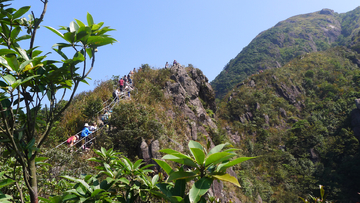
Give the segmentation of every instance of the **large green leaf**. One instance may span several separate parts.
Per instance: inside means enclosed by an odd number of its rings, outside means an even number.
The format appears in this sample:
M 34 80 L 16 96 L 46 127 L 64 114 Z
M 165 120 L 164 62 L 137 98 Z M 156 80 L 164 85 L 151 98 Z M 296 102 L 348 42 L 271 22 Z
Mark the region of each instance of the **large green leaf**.
M 9 65 L 7 61 L 4 57 L 0 56 L 0 64 L 2 65 L 10 71 L 14 71 L 13 70 Z
M 12 30 L 10 37 L 11 37 L 11 41 L 12 43 L 16 42 L 17 37 L 21 30 L 21 27 L 16 27 L 16 28 Z
M 64 34 L 64 39 L 68 42 L 72 44 L 73 44 L 75 40 L 76 32 L 68 32 Z
M 16 52 L 12 50 L 8 49 L 0 49 L 0 55 L 12 54 L 16 54 Z
M 222 181 L 226 181 L 231 183 L 239 187 L 241 187 L 237 179 L 237 178 L 234 177 L 226 173 L 225 174 L 221 174 L 213 175 L 211 176 L 217 179 Z
M 0 189 L 7 186 L 15 183 L 16 181 L 11 179 L 7 178 L 8 179 L 0 180 Z
M 12 69 L 13 70 L 17 72 L 18 72 L 19 68 L 19 63 L 16 56 L 14 55 L 7 55 L 9 56 L 5 57 L 5 59 L 7 62 L 7 63 Z
M 161 149 L 163 150 L 159 150 L 159 152 L 170 154 L 181 153 L 177 151 L 172 149 Z
M 190 148 L 190 151 L 195 158 L 196 162 L 200 165 L 203 165 L 204 163 L 205 155 L 204 151 L 198 148 Z
M 89 27 L 91 27 L 94 23 L 92 15 L 89 13 L 87 13 L 87 22 Z
M 13 84 L 16 82 L 16 78 L 15 78 L 11 75 L 10 74 L 2 76 L 5 81 L 6 83 L 7 81 L 7 84 L 11 86 Z
M 116 41 L 115 39 L 110 37 L 104 36 L 90 36 L 87 41 L 88 45 L 88 46 L 93 48 L 102 46 L 115 43 Z
M 209 151 L 208 156 L 215 153 L 219 152 L 228 144 L 220 144 L 216 146 Z
M 197 148 L 203 151 L 204 151 L 204 149 L 201 144 L 195 141 L 191 140 L 190 140 L 188 144 L 189 149 L 193 148 Z
M 63 39 L 66 40 L 64 36 L 61 32 L 56 29 L 49 26 L 44 26 L 59 36 Z
M 228 168 L 240 163 L 246 161 L 250 159 L 257 158 L 255 157 L 241 157 L 236 159 L 223 164 L 220 164 L 216 170 L 217 171 L 219 172 L 224 171 Z
M 199 201 L 202 196 L 209 190 L 211 185 L 213 181 L 214 180 L 208 177 L 204 177 L 194 183 L 189 192 L 189 198 L 191 203 L 195 202 L 195 203 Z
M 13 14 L 13 18 L 16 19 L 20 17 L 26 13 L 30 8 L 30 6 L 25 6 L 19 9 Z
M 166 155 L 161 158 L 165 159 L 170 160 L 178 163 L 194 167 L 198 167 L 197 165 L 191 158 L 187 157 L 183 157 L 173 156 L 175 155 L 179 155 L 177 154 L 173 154 L 169 155 Z
M 80 27 L 85 27 L 86 25 L 81 21 L 77 19 L 75 19 L 75 20 L 79 26 Z
M 205 167 L 209 166 L 211 164 L 216 164 L 217 161 L 225 157 L 230 156 L 235 156 L 234 154 L 225 152 L 219 152 L 212 154 L 206 158 L 205 163 Z
M 70 32 L 76 32 L 79 28 L 79 27 L 76 22 L 72 21 L 71 23 L 70 21 L 70 27 L 69 25 Z
M 186 188 L 186 183 L 187 183 L 185 179 L 179 179 L 175 181 L 175 185 L 173 189 L 172 188 L 172 193 L 174 196 L 178 196 L 183 197 L 185 196 Z
M 171 181 L 180 179 L 184 179 L 193 178 L 199 175 L 193 172 L 183 171 L 177 171 L 172 173 L 171 173 L 168 179 L 168 181 Z
M 169 165 L 164 161 L 157 159 L 152 159 L 169 175 L 173 172 L 173 169 L 169 166 L 171 165 Z

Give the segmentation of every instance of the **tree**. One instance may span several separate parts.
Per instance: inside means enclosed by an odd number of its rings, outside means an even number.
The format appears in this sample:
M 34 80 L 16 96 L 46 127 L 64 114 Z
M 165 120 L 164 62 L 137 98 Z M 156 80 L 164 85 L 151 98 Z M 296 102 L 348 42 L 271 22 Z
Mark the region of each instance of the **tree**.
M 52 49 L 64 59 L 60 61 L 46 59 L 49 54 L 43 54 L 34 44 L 36 33 L 45 15 L 49 0 L 41 0 L 44 6 L 41 16 L 37 19 L 32 12 L 28 19 L 21 17 L 30 9 L 30 5 L 19 9 L 10 8 L 10 4 L 5 4 L 8 0 L 0 0 L 0 22 L 1 26 L 0 33 L 0 64 L 2 72 L 2 80 L 0 80 L 0 143 L 7 149 L 1 156 L 8 157 L 15 157 L 18 164 L 22 167 L 23 179 L 28 190 L 31 202 L 38 202 L 38 191 L 37 184 L 36 163 L 46 158 L 38 157 L 41 147 L 47 138 L 54 123 L 65 109 L 69 106 L 81 81 L 87 84 L 86 80 L 94 65 L 96 52 L 98 47 L 114 43 L 115 39 L 105 33 L 113 30 L 107 26 L 103 27 L 103 22 L 95 24 L 91 15 L 87 14 L 87 25 L 76 19 L 67 27 L 62 26 L 60 30 L 65 31 L 65 33 L 48 26 L 44 26 L 66 41 L 54 45 Z M 71 58 L 62 51 L 66 48 L 71 48 L 75 53 Z M 29 48 L 25 49 L 20 46 L 19 41 L 28 40 Z M 45 113 L 39 113 L 46 100 L 50 101 Z M 64 100 L 66 91 L 71 93 L 68 102 Z M 23 28 L 28 32 L 24 35 L 19 36 Z M 59 99 L 57 95 L 61 95 Z

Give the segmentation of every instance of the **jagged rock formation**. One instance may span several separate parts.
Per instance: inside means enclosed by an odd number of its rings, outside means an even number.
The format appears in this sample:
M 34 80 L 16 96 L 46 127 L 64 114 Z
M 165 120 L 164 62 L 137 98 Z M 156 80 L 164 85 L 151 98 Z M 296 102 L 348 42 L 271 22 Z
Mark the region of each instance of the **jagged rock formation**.
M 171 78 L 175 83 L 168 82 L 166 83 L 165 90 L 166 95 L 173 98 L 174 105 L 178 106 L 183 113 L 188 122 L 188 137 L 194 140 L 196 140 L 198 132 L 200 132 L 208 137 L 208 134 L 203 125 L 216 129 L 216 125 L 206 111 L 206 108 L 216 111 L 215 99 L 215 95 L 213 90 L 208 82 L 208 80 L 199 69 L 191 68 L 187 71 L 186 69 L 179 64 L 172 67 L 171 70 L 172 73 Z

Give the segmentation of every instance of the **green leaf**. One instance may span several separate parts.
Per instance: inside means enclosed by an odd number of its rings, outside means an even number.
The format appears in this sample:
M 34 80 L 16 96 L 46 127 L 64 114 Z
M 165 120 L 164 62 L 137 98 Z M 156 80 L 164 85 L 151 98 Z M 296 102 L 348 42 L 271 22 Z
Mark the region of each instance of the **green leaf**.
M 209 151 L 208 156 L 215 153 L 219 152 L 227 145 L 229 144 L 220 144 L 216 146 Z
M 2 65 L 10 71 L 14 71 L 13 70 L 9 65 L 7 61 L 4 57 L 0 56 L 0 64 Z
M 77 19 L 75 19 L 75 20 L 79 26 L 80 27 L 85 27 L 86 25 L 81 21 Z
M 235 165 L 251 159 L 255 158 L 257 157 L 242 157 L 238 158 L 234 160 L 228 162 L 224 164 L 220 164 L 217 169 L 216 171 L 221 172 L 221 171 L 225 171 L 226 169 Z
M 164 161 L 157 159 L 152 159 L 156 161 L 155 162 L 169 175 L 173 172 L 173 169 L 169 166 L 171 165 L 169 165 Z
M 195 141 L 191 140 L 190 140 L 188 144 L 189 149 L 193 148 L 197 148 L 203 151 L 204 151 L 204 149 L 201 144 Z
M 12 50 L 8 49 L 0 49 L 0 55 L 12 54 L 16 54 L 16 52 Z
M 168 181 L 176 180 L 180 179 L 184 179 L 193 178 L 199 175 L 193 172 L 181 171 L 177 171 L 172 173 L 171 173 L 168 179 Z
M 48 157 L 36 157 L 35 160 L 35 162 L 39 162 L 49 159 Z
M 66 202 L 67 201 L 74 200 L 78 199 L 78 196 L 74 194 L 69 194 L 64 197 L 63 198 L 61 202 Z
M 21 27 L 16 27 L 16 28 L 12 30 L 10 37 L 11 37 L 11 42 L 16 42 L 16 39 L 21 30 Z
M 226 181 L 231 183 L 239 187 L 241 187 L 237 179 L 237 178 L 234 177 L 226 173 L 224 174 L 213 175 L 211 176 L 217 179 L 222 181 Z
M 68 42 L 72 44 L 74 43 L 76 34 L 75 32 L 68 32 L 64 34 L 64 39 Z
M 186 183 L 187 183 L 185 179 L 179 179 L 175 181 L 175 185 L 172 191 L 172 193 L 175 197 L 176 196 L 184 197 L 186 190 Z
M 23 7 L 19 9 L 13 14 L 13 18 L 16 19 L 20 17 L 27 12 L 30 8 L 30 6 L 27 6 Z
M 26 66 L 32 62 L 32 60 L 28 60 L 20 64 L 19 71 L 17 72 L 22 72 Z
M 175 155 L 173 154 L 169 155 L 166 155 L 161 158 L 165 159 L 170 160 L 178 163 L 194 167 L 198 167 L 196 163 L 190 158 L 189 157 L 185 157 L 181 158 L 177 156 L 173 156 Z M 177 153 L 176 155 L 178 155 Z
M 71 22 L 70 23 L 70 27 L 69 25 L 70 32 L 76 32 L 79 28 L 80 27 L 76 24 L 77 23 L 73 21 Z
M 230 156 L 235 156 L 234 154 L 225 152 L 219 152 L 212 154 L 206 158 L 205 163 L 205 167 L 209 166 L 211 164 L 216 164 L 217 161 L 225 157 Z
M 17 38 L 16 37 L 16 42 L 23 41 L 21 40 L 26 40 L 31 38 L 31 35 L 23 35 L 21 36 Z
M 63 39 L 66 40 L 64 36 L 61 32 L 56 29 L 49 26 L 44 26 L 59 36 Z
M 86 52 L 89 56 L 90 60 L 93 56 L 93 49 L 95 48 L 86 48 Z
M 87 13 L 87 22 L 89 27 L 93 27 L 92 26 L 94 23 L 93 18 L 90 13 Z
M 96 191 L 95 189 L 93 193 L 91 193 L 91 197 L 95 197 L 97 195 L 102 192 L 105 192 L 105 190 L 101 189 L 96 189 Z
M 117 41 L 113 38 L 105 36 L 90 36 L 87 41 L 88 46 L 94 48 L 110 44 L 112 44 Z
M 204 177 L 199 180 L 195 182 L 189 192 L 189 198 L 191 203 L 196 202 L 198 202 L 203 195 L 209 190 L 211 185 L 213 181 L 214 180 L 208 177 Z
M 192 154 L 195 158 L 196 162 L 200 165 L 203 165 L 204 163 L 205 155 L 204 151 L 198 148 L 190 148 L 190 150 Z
M 94 191 L 92 189 L 84 180 L 75 178 L 70 176 L 64 175 L 66 176 L 60 176 L 62 177 L 69 180 L 74 182 L 79 183 L 82 185 L 91 193 Z
M 84 54 L 79 53 L 81 52 L 76 52 L 76 53 L 73 58 L 73 61 L 76 62 L 83 62 L 85 59 L 83 55 Z
M 19 68 L 19 64 L 17 59 L 15 55 L 10 55 L 6 57 L 5 56 L 5 61 L 6 59 L 7 63 L 12 69 L 13 70 L 17 72 L 18 72 Z
M 5 81 L 6 81 L 9 86 L 10 84 L 10 86 L 16 82 L 16 79 L 11 75 L 4 75 L 6 76 L 2 76 Z
M 177 151 L 176 150 L 168 149 L 161 149 L 163 150 L 159 150 L 159 152 L 170 154 L 181 153 Z
M 0 189 L 7 186 L 12 184 L 16 182 L 16 181 L 11 179 L 7 178 L 8 179 L 0 180 Z

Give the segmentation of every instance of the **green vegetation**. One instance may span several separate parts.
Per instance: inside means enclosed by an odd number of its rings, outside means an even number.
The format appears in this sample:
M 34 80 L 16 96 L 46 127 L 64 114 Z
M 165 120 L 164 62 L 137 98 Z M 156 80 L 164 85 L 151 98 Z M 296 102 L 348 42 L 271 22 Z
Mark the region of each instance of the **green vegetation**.
M 329 188 L 328 199 L 336 200 L 342 202 L 349 202 L 358 198 L 356 189 L 360 188 L 358 172 L 360 165 L 359 141 L 353 135 L 350 117 L 350 113 L 355 107 L 354 99 L 360 97 L 360 88 L 358 84 L 359 67 L 351 61 L 355 58 L 360 59 L 360 55 L 352 50 L 340 47 L 336 47 L 324 52 L 319 52 L 298 57 L 280 69 L 267 70 L 244 81 L 245 84 L 228 94 L 220 105 L 217 114 L 222 120 L 224 126 L 230 125 L 233 131 L 243 135 L 238 147 L 242 149 L 245 156 L 261 156 L 252 165 L 239 171 L 243 178 L 240 182 L 245 188 L 246 194 L 253 197 L 259 194 L 264 201 L 289 202 L 295 202 L 298 196 L 306 196 L 315 192 L 315 185 L 324 185 Z M 252 115 L 252 119 L 248 119 L 244 116 L 249 111 Z M 226 99 L 230 94 L 234 95 L 230 103 Z M 256 87 L 248 86 L 251 80 L 256 83 Z M 246 185 L 252 185 L 251 189 L 246 187 Z
M 40 150 L 47 139 L 54 124 L 58 121 L 65 109 L 69 106 L 75 95 L 77 88 L 81 82 L 87 83 L 86 79 L 94 65 L 95 59 L 95 51 L 99 47 L 113 43 L 117 41 L 106 34 L 113 30 L 108 27 L 102 27 L 103 23 L 95 24 L 91 15 L 87 14 L 87 25 L 78 20 L 70 23 L 70 27 L 62 27 L 64 34 L 54 28 L 47 26 L 46 27 L 62 38 L 66 43 L 57 43 L 52 49 L 64 59 L 63 61 L 47 60 L 47 54 L 43 55 L 34 44 L 36 33 L 44 17 L 48 2 L 47 0 L 42 1 L 44 8 L 40 18 L 33 19 L 34 15 L 30 15 L 30 19 L 21 18 L 31 7 L 29 5 L 18 9 L 10 8 L 10 4 L 6 4 L 7 0 L 0 0 L 1 8 L 0 13 L 1 35 L 0 46 L 0 62 L 1 68 L 0 97 L 1 125 L 0 140 L 2 148 L 2 161 L 5 162 L 9 159 L 15 159 L 12 173 L 8 171 L 1 174 L 9 184 L 15 184 L 19 199 L 23 202 L 25 197 L 29 201 L 34 203 L 38 202 L 38 193 L 42 190 L 38 188 L 38 167 L 45 158 L 39 156 Z M 56 93 L 65 94 L 66 90 L 71 93 L 69 101 L 64 101 L 61 97 L 57 98 Z M 19 46 L 19 42 L 24 40 L 28 41 L 30 49 L 26 50 Z M 67 48 L 73 48 L 73 56 L 68 56 L 62 51 Z M 47 99 L 50 106 L 42 110 L 42 105 Z M 92 63 L 90 69 L 85 65 L 87 60 Z M 22 192 L 22 187 L 26 187 L 27 198 Z M 25 35 L 20 36 L 22 29 L 26 31 Z M 22 173 L 16 173 L 19 169 Z
M 348 46 L 358 39 L 357 35 L 359 32 L 360 18 L 360 9 L 359 7 L 354 10 L 347 13 L 341 14 L 334 13 L 330 14 L 322 14 L 319 12 L 295 16 L 280 22 L 273 27 L 261 33 L 251 41 L 251 43 L 240 52 L 235 58 L 230 60 L 226 65 L 222 71 L 211 83 L 216 93 L 216 97 L 221 99 L 232 89 L 238 84 L 253 74 L 255 74 L 262 70 L 281 67 L 296 57 L 304 54 L 319 51 L 323 51 L 333 46 L 340 45 Z

